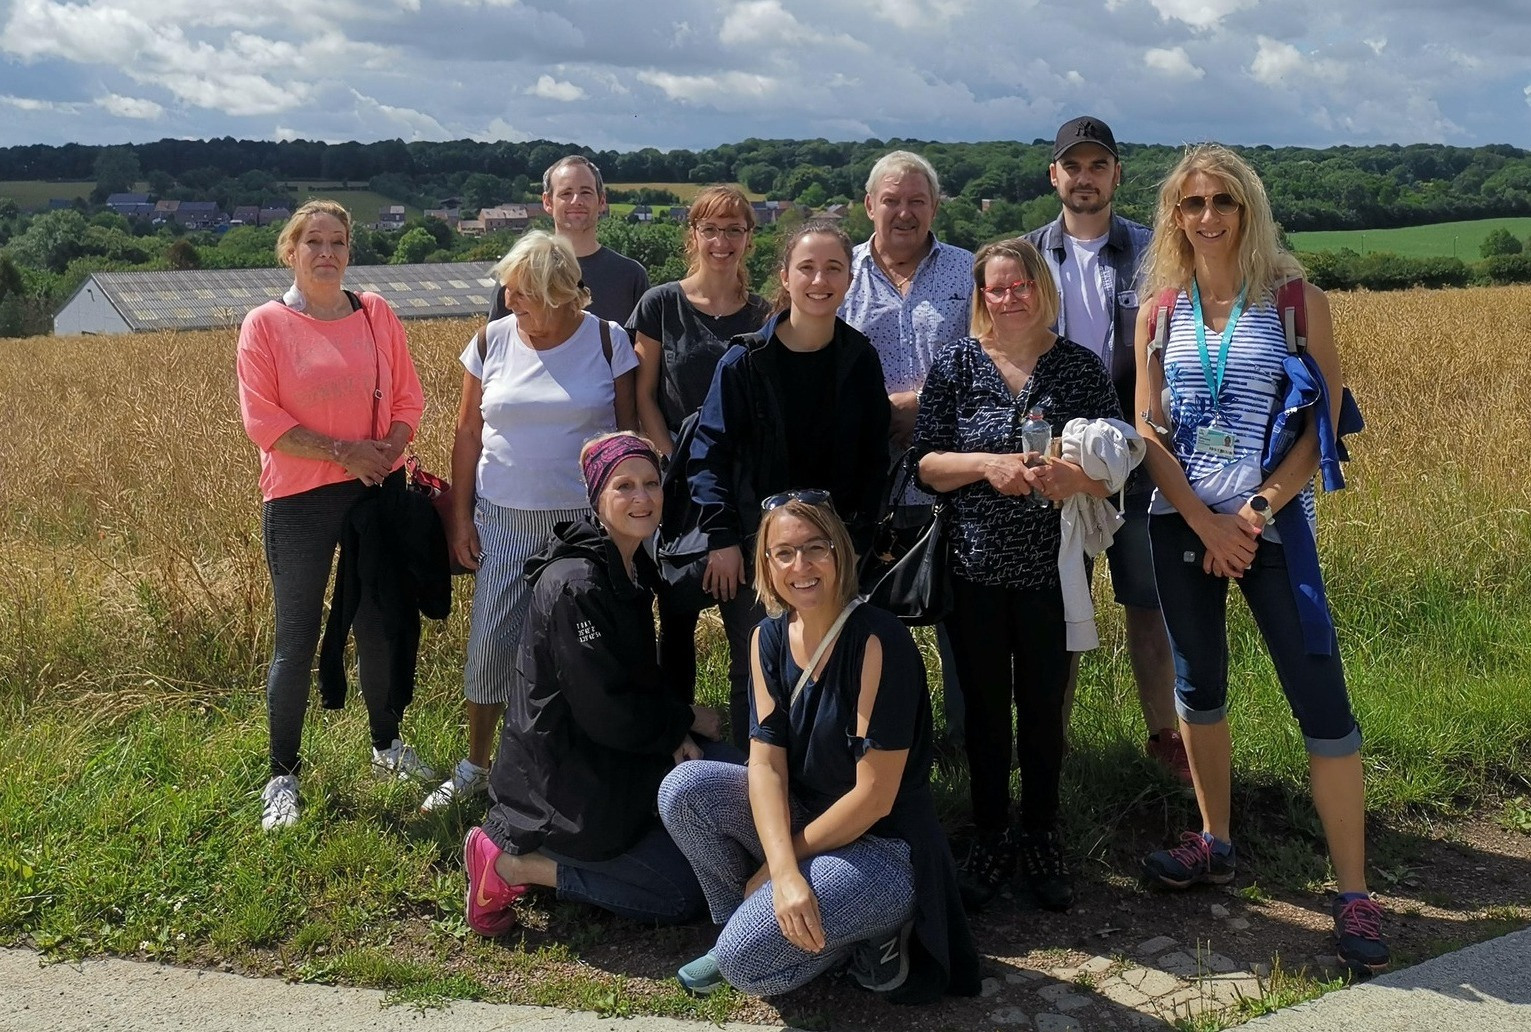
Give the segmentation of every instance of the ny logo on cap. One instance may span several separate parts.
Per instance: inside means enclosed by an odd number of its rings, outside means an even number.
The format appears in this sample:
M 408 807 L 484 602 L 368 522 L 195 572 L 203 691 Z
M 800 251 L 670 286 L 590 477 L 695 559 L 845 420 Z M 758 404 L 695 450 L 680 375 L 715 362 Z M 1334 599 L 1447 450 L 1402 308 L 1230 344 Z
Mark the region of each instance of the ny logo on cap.
M 1082 120 L 1075 126 L 1075 136 L 1081 138 L 1092 138 L 1100 135 L 1101 131 L 1100 126 L 1096 123 L 1090 120 Z

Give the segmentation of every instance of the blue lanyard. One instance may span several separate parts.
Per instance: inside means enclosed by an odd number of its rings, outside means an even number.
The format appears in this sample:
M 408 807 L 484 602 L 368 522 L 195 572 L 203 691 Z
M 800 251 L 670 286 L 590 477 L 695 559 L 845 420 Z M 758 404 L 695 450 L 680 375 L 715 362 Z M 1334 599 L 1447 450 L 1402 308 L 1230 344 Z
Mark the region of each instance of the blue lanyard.
M 1203 312 L 1198 285 L 1193 277 L 1190 290 L 1200 361 L 1211 396 L 1214 413 L 1220 410 L 1221 392 L 1225 377 L 1229 348 L 1237 322 L 1243 312 L 1247 291 L 1247 283 L 1243 285 L 1231 310 L 1221 337 L 1221 343 L 1216 370 L 1214 374 L 1207 344 Z

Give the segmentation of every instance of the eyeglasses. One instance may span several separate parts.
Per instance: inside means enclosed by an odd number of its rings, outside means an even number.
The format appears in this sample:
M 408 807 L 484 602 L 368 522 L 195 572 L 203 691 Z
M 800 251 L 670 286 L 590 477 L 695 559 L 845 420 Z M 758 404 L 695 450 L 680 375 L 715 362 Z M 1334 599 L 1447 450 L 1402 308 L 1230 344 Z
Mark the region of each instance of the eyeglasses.
M 1232 216 L 1241 210 L 1242 204 L 1229 193 L 1218 193 L 1209 197 L 1198 195 L 1188 195 L 1181 198 L 1177 205 L 1181 213 L 1188 218 L 1195 218 L 1201 216 L 1209 203 L 1217 214 L 1224 216 Z
M 991 287 L 984 287 L 983 292 L 987 299 L 996 303 L 1004 301 L 1007 295 L 1013 295 L 1016 299 L 1023 300 L 1030 298 L 1035 292 L 1036 284 L 1034 280 L 1027 279 L 1015 281 L 1009 284 Z
M 761 511 L 764 513 L 780 507 L 792 501 L 798 501 L 810 506 L 829 505 L 833 509 L 830 491 L 819 489 L 798 489 L 774 494 L 764 499 L 761 503 Z
M 712 225 L 701 225 L 694 228 L 703 239 L 711 241 L 720 236 L 731 242 L 737 242 L 749 235 L 750 229 L 741 227 L 720 227 Z
M 782 568 L 791 567 L 800 553 L 808 564 L 817 564 L 827 561 L 835 550 L 832 542 L 818 537 L 798 546 L 782 544 L 770 549 L 767 554 L 773 563 Z

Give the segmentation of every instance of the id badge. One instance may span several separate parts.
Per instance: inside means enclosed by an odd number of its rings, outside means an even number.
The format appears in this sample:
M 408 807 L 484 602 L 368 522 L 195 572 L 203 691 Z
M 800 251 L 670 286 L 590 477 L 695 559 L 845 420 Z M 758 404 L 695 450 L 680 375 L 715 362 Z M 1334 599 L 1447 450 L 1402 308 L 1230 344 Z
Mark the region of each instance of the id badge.
M 1198 453 L 1210 455 L 1229 460 L 1235 456 L 1237 439 L 1233 433 L 1213 424 L 1196 428 L 1195 449 Z

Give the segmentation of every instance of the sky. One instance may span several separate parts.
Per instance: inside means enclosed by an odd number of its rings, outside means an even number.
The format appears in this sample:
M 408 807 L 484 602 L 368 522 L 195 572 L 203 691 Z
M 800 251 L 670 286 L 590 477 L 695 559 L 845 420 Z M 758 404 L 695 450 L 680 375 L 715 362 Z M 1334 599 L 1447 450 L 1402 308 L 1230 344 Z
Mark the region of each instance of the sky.
M 748 138 L 923 139 L 954 141 L 1051 139 L 1060 123 L 1083 112 L 1104 118 L 1123 142 L 1306 145 L 1417 143 L 1531 145 L 1531 20 L 1523 0 L 732 0 L 256 0 L 0 0 L 0 145 L 145 142 L 168 137 L 326 140 L 551 140 L 615 150 L 711 147 Z

